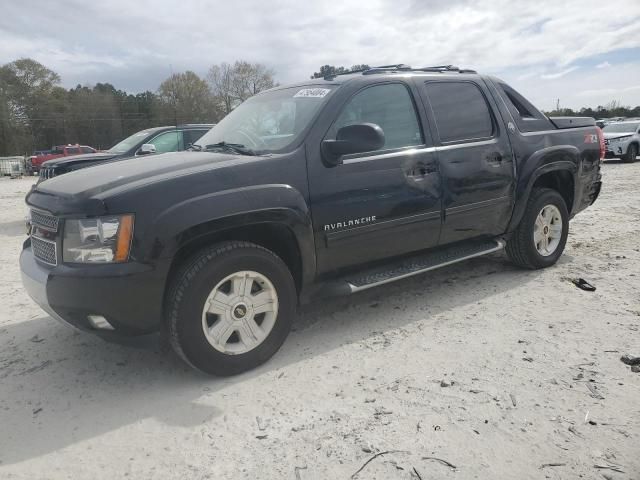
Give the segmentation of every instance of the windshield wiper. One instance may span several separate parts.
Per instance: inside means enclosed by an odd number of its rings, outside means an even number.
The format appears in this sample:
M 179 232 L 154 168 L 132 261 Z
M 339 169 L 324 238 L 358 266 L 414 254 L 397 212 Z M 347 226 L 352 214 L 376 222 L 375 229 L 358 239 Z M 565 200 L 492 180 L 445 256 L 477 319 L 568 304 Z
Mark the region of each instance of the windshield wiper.
M 187 149 L 187 150 L 192 151 L 202 151 L 203 149 L 204 148 L 200 145 L 196 144 L 191 144 Z
M 242 144 L 232 143 L 228 143 L 223 141 L 217 143 L 205 145 L 205 149 L 206 151 L 219 149 L 224 151 L 228 151 L 244 155 L 256 156 L 256 152 Z

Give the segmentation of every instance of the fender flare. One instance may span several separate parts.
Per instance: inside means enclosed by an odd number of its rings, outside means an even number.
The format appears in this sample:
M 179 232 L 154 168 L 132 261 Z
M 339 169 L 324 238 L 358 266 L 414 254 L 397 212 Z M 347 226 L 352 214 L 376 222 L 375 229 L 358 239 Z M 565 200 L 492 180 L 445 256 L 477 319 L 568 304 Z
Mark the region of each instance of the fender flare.
M 199 237 L 239 227 L 261 224 L 274 224 L 286 227 L 293 235 L 298 245 L 303 283 L 314 277 L 316 267 L 315 248 L 310 210 L 302 194 L 290 185 L 282 184 L 267 184 L 224 190 L 187 199 L 170 207 L 157 216 L 149 230 L 162 233 L 154 239 L 151 251 L 155 250 L 158 257 L 173 258 L 180 248 Z
M 520 174 L 520 179 L 516 187 L 516 200 L 513 210 L 511 219 L 506 233 L 512 233 L 517 227 L 523 215 L 535 182 L 543 175 L 555 171 L 567 171 L 572 175 L 574 182 L 574 199 L 578 185 L 576 178 L 578 173 L 578 169 L 580 152 L 577 147 L 570 145 L 560 145 L 539 150 L 524 162 L 525 168 Z

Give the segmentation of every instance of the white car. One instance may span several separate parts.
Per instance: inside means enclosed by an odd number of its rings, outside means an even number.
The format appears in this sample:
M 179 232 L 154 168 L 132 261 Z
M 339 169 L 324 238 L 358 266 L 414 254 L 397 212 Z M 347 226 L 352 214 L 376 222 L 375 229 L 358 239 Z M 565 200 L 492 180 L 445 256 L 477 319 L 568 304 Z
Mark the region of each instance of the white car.
M 625 162 L 630 163 L 635 161 L 639 152 L 640 140 L 640 121 L 625 121 L 608 124 L 603 128 L 606 150 L 606 158 L 620 158 Z

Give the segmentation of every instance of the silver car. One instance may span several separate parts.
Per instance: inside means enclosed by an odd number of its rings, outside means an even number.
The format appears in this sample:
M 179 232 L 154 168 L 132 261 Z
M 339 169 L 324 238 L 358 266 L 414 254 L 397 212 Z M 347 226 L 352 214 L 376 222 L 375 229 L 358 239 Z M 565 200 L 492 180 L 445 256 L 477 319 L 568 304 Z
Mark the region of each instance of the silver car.
M 610 123 L 603 128 L 606 150 L 606 158 L 620 158 L 625 162 L 630 163 L 635 161 L 639 151 L 640 141 L 640 121 L 624 121 L 622 122 Z

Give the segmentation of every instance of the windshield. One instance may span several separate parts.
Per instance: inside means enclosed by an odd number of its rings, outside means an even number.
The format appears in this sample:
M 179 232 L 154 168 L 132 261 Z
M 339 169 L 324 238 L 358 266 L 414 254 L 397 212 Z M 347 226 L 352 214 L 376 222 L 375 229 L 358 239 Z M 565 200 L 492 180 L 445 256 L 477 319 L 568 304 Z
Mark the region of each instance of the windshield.
M 195 143 L 204 150 L 208 145 L 216 145 L 221 143 L 241 145 L 258 153 L 268 153 L 284 149 L 294 143 L 309 124 L 326 100 L 334 86 L 327 85 L 321 88 L 309 87 L 297 87 L 271 91 L 249 98 L 229 114 L 220 122 Z
M 640 125 L 640 121 L 636 123 L 618 123 L 610 124 L 606 125 L 603 129 L 604 132 L 615 133 L 634 133 Z
M 124 153 L 130 150 L 147 137 L 151 132 L 149 131 L 141 131 L 130 136 L 115 145 L 108 150 L 108 152 L 117 154 Z

